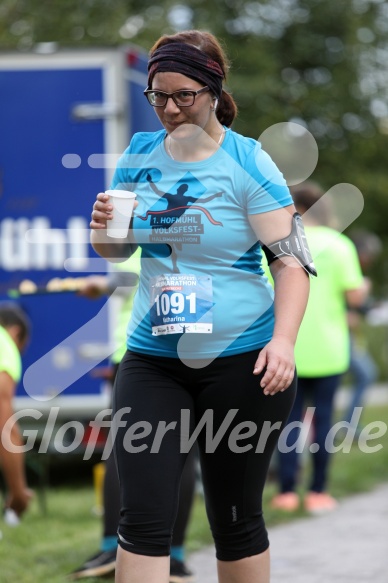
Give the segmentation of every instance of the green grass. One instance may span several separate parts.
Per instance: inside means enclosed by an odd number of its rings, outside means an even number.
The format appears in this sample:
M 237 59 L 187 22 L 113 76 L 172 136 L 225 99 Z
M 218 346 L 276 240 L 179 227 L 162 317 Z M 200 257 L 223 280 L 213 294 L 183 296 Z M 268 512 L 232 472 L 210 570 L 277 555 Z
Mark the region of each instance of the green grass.
M 88 474 L 78 486 L 59 486 L 50 489 L 47 496 L 47 515 L 43 514 L 37 499 L 19 527 L 11 528 L 0 521 L 0 529 L 4 535 L 0 542 L 0 583 L 63 583 L 66 579 L 66 574 L 73 570 L 98 549 L 101 530 L 101 519 L 93 514 L 92 509 L 95 503 L 91 474 Z M 339 499 L 345 496 L 370 490 L 379 483 L 388 481 L 388 433 L 375 441 L 383 445 L 381 450 L 372 454 L 363 453 L 355 445 L 349 453 L 338 453 L 333 456 L 330 474 L 330 492 Z M 197 496 L 194 507 L 188 535 L 187 547 L 189 552 L 196 550 L 205 544 L 212 543 L 202 498 Z M 277 489 L 274 481 L 269 481 L 265 490 L 265 513 L 268 526 L 291 520 L 304 515 L 302 510 L 292 516 L 270 510 L 268 502 Z M 388 407 L 366 409 L 362 419 L 363 426 L 373 421 L 388 421 Z M 301 493 L 309 474 L 309 468 L 307 463 L 302 476 Z M 89 578 L 88 583 L 101 583 L 101 579 Z

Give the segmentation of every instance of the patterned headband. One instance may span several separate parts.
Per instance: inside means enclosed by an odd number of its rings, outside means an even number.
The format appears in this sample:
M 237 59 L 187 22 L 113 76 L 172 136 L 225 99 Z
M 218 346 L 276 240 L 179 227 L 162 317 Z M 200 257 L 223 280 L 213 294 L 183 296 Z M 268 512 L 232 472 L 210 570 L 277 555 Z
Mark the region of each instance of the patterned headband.
M 181 43 L 170 43 L 159 48 L 153 53 L 148 63 L 148 87 L 151 88 L 154 75 L 159 72 L 176 72 L 198 81 L 208 86 L 213 94 L 218 98 L 221 96 L 224 74 L 219 64 L 204 53 L 192 45 Z

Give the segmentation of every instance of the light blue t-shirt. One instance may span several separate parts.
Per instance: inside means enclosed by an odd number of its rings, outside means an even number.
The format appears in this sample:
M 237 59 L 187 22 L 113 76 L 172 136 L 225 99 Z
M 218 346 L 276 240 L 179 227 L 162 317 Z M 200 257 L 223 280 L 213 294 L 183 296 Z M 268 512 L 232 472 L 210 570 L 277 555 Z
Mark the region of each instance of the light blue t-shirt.
M 213 358 L 246 352 L 262 347 L 271 339 L 273 331 L 273 291 L 261 267 L 261 248 L 248 221 L 248 215 L 267 212 L 293 203 L 283 176 L 257 141 L 227 130 L 222 146 L 210 157 L 200 162 L 181 162 L 170 159 L 164 148 L 165 130 L 156 133 L 137 133 L 118 163 L 111 187 L 136 191 L 139 204 L 134 214 L 133 227 L 135 240 L 142 248 L 140 283 L 128 329 L 128 348 L 135 352 L 185 359 Z

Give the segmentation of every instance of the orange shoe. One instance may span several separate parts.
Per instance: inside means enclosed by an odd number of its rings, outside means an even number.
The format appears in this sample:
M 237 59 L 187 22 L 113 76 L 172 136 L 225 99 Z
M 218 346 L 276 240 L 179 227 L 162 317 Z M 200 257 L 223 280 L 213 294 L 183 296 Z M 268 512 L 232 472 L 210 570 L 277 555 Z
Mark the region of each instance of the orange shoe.
M 326 493 L 310 492 L 305 496 L 304 502 L 304 506 L 306 511 L 312 514 L 318 515 L 330 512 L 336 509 L 338 505 L 338 503 L 333 497 Z
M 275 496 L 271 501 L 270 505 L 272 509 L 281 510 L 287 512 L 292 512 L 296 511 L 299 507 L 299 497 L 296 493 L 292 492 L 285 492 L 287 493 L 282 493 Z

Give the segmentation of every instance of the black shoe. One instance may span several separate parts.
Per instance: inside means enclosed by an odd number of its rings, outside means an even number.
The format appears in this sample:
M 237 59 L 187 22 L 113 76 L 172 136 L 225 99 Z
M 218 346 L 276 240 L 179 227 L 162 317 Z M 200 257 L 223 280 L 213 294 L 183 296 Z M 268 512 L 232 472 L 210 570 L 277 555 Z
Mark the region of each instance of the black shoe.
M 109 574 L 115 571 L 117 549 L 113 551 L 101 551 L 89 559 L 79 568 L 74 571 L 69 575 L 69 579 L 74 580 L 89 577 L 97 577 Z
M 171 558 L 170 563 L 170 574 L 169 583 L 192 583 L 194 580 L 193 573 L 188 569 L 184 563 L 175 559 Z

